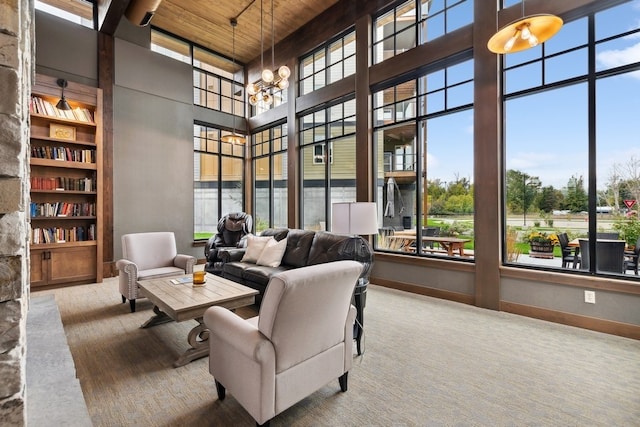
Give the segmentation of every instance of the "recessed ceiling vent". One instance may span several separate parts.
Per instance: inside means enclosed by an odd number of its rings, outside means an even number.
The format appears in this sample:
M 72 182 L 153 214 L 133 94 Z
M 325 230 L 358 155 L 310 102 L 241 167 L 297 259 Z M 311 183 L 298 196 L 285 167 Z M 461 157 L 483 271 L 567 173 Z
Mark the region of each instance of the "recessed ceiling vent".
M 140 26 L 147 26 L 150 22 L 162 0 L 131 0 L 125 12 L 125 15 L 128 20 L 135 25 Z

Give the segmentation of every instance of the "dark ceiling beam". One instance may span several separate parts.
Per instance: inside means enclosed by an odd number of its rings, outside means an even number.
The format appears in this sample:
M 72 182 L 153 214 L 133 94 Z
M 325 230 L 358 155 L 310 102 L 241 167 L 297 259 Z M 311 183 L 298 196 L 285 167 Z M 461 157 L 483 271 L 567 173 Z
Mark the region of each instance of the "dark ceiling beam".
M 98 0 L 97 3 L 98 30 L 99 32 L 113 36 L 123 15 L 131 0 Z

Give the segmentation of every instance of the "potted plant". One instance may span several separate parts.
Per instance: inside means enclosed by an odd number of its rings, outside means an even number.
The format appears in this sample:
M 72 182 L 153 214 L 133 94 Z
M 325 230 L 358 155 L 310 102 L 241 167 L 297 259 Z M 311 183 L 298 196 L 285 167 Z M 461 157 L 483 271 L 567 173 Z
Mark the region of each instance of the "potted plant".
M 529 256 L 537 258 L 554 258 L 553 251 L 555 245 L 560 244 L 556 234 L 537 231 L 533 231 L 527 236 L 527 240 L 530 245 L 530 249 Z

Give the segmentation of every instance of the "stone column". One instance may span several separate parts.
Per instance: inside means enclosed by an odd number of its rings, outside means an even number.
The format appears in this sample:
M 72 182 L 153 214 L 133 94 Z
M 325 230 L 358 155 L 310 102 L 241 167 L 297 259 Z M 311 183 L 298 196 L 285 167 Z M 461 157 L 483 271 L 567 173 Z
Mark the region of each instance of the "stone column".
M 0 0 L 0 95 L 0 174 L 0 415 L 0 426 L 22 426 L 26 424 L 26 318 L 29 294 L 29 252 L 28 243 L 29 227 L 27 214 L 29 203 L 29 99 L 33 69 L 33 0 Z

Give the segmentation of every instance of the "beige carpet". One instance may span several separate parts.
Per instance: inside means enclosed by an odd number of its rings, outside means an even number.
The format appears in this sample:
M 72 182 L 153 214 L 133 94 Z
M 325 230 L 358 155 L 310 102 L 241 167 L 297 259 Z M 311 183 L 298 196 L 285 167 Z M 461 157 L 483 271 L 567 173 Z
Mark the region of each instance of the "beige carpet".
M 271 424 L 276 426 L 640 426 L 640 342 L 633 340 L 482 309 L 370 285 L 365 313 L 366 349 L 364 357 L 356 357 L 349 378 L 349 392 L 340 393 L 337 379 L 275 418 Z M 256 424 L 229 394 L 224 402 L 217 401 L 213 379 L 208 372 L 208 359 L 201 359 L 181 368 L 172 368 L 172 362 L 187 348 L 186 335 L 195 322 L 170 323 L 147 329 L 138 328 L 152 314 L 150 302 L 140 299 L 137 313 L 130 314 L 128 304 L 121 304 L 116 279 L 108 279 L 103 283 L 33 293 L 55 295 L 93 426 L 250 426 Z

